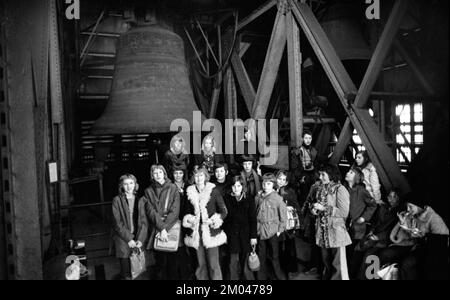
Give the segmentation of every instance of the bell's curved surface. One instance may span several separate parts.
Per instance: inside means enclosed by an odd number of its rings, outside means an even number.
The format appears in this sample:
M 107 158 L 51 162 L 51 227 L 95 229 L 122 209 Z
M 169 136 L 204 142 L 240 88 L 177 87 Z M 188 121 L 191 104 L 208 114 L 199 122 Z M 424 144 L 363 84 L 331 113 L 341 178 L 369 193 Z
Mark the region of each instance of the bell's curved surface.
M 320 23 L 327 35 L 341 60 L 369 60 L 371 57 L 371 50 L 368 43 L 365 40 L 358 19 L 358 14 L 350 3 L 335 3 L 328 9 Z
M 180 118 L 186 119 L 192 127 L 193 111 L 199 110 L 195 102 L 188 76 L 184 54 L 184 47 L 182 38 L 172 31 L 155 25 L 133 28 L 119 38 L 116 49 L 116 58 L 115 73 L 112 85 L 109 102 L 105 110 L 92 129 L 92 134 L 129 134 L 170 132 L 171 121 Z

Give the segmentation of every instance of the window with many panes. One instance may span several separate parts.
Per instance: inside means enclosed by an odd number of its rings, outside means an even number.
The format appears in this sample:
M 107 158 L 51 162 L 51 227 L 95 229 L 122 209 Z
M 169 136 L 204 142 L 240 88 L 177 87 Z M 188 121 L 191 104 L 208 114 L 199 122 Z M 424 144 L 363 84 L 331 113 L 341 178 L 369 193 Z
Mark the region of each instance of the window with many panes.
M 396 123 L 394 127 L 395 131 L 396 153 L 397 161 L 401 164 L 409 164 L 419 152 L 423 144 L 424 140 L 423 111 L 423 107 L 421 103 L 415 103 L 413 104 L 404 104 L 396 105 L 395 109 Z
M 418 153 L 423 145 L 424 140 L 423 111 L 423 105 L 420 103 L 415 103 L 413 104 L 399 104 L 395 106 L 395 123 L 393 127 L 395 131 L 395 141 L 394 143 L 395 147 L 396 159 L 399 164 L 406 167 Z M 357 151 L 364 150 L 365 148 L 355 129 L 353 135 L 353 141 L 357 149 L 352 149 L 354 157 Z M 369 109 L 370 116 L 373 116 L 373 111 Z
M 360 137 L 359 136 L 356 130 L 357 129 L 354 129 L 352 138 L 354 143 L 356 147 L 356 149 L 354 148 L 352 148 L 353 157 L 355 157 L 357 152 L 360 151 L 365 150 L 365 148 Z M 373 118 L 374 114 L 374 113 L 372 109 L 369 109 L 369 113 Z

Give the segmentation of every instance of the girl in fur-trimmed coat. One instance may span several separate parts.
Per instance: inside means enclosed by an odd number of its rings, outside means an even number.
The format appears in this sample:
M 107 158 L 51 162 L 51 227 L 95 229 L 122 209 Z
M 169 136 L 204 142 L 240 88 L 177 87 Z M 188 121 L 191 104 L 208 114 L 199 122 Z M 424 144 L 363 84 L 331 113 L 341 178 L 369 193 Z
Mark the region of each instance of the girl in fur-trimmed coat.
M 196 272 L 196 278 L 199 280 L 222 280 L 222 274 L 219 262 L 219 246 L 227 243 L 227 236 L 221 228 L 223 221 L 227 215 L 227 210 L 223 199 L 219 192 L 215 190 L 215 185 L 209 182 L 209 172 L 204 168 L 200 168 L 196 166 L 193 172 L 194 180 L 195 184 L 187 188 L 186 192 L 188 200 L 190 204 L 187 208 L 187 213 L 183 219 L 183 226 L 192 230 L 190 234 L 187 234 L 184 240 L 186 246 L 197 249 L 197 254 L 198 266 Z
M 325 268 L 322 280 L 349 280 L 345 247 L 351 244 L 351 240 L 346 228 L 345 221 L 349 214 L 350 200 L 348 191 L 340 182 L 340 173 L 338 167 L 331 165 L 326 165 L 319 169 L 321 184 L 316 195 L 317 202 L 312 205 L 312 213 L 317 216 L 316 223 L 316 244 L 321 248 L 323 264 Z

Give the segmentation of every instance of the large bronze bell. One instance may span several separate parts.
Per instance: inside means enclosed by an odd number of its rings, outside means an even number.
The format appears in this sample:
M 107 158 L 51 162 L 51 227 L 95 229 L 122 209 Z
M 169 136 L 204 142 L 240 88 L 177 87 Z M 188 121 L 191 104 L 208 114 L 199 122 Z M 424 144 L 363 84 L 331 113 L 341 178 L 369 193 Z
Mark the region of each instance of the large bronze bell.
M 94 125 L 91 134 L 130 134 L 170 132 L 171 121 L 180 118 L 188 120 L 192 125 L 193 111 L 199 111 L 195 102 L 188 76 L 184 53 L 183 39 L 170 29 L 156 25 L 147 26 L 138 26 L 125 33 L 119 38 L 116 49 L 116 58 L 115 73 L 112 85 L 109 102 L 104 112 Z
M 321 21 L 321 24 L 341 60 L 368 60 L 371 56 L 371 50 L 368 43 L 365 39 L 362 31 L 361 26 L 358 22 L 359 13 L 353 8 L 352 4 L 344 3 L 336 3 L 328 8 Z

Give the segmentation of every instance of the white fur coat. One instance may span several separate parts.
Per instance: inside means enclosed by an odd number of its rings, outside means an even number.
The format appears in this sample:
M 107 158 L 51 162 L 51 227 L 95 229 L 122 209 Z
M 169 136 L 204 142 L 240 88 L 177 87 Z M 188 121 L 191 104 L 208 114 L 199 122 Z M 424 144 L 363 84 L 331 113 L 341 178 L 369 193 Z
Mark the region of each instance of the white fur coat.
M 223 222 L 221 215 L 215 211 L 210 218 L 207 208 L 207 206 L 211 198 L 211 193 L 215 185 L 208 182 L 203 190 L 200 194 L 194 185 L 189 186 L 186 191 L 187 197 L 194 209 L 194 215 L 188 213 L 183 219 L 183 227 L 190 228 L 194 231 L 191 235 L 187 235 L 184 240 L 186 245 L 193 248 L 198 249 L 200 242 L 200 227 L 201 225 L 202 241 L 205 248 L 212 248 L 217 247 L 227 242 L 227 236 L 221 229 L 217 234 L 213 235 L 211 233 L 211 228 L 217 230 L 222 226 Z

